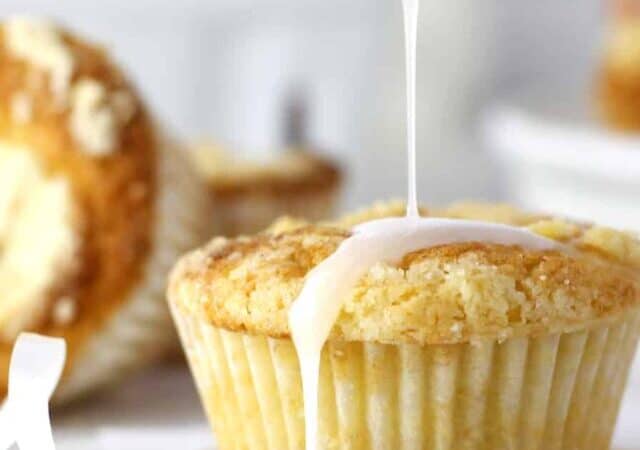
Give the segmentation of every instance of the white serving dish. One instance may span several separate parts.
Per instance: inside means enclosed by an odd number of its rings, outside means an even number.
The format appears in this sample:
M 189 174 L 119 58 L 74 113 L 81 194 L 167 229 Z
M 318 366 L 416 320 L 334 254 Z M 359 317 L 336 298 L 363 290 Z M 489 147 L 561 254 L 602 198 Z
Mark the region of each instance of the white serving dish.
M 504 181 L 503 192 L 507 199 L 530 209 L 545 211 L 622 228 L 640 231 L 640 135 L 625 135 L 605 130 L 586 112 L 591 110 L 584 100 L 572 100 L 571 95 L 537 95 L 533 93 L 493 107 L 485 117 L 483 131 L 486 143 L 503 169 Z

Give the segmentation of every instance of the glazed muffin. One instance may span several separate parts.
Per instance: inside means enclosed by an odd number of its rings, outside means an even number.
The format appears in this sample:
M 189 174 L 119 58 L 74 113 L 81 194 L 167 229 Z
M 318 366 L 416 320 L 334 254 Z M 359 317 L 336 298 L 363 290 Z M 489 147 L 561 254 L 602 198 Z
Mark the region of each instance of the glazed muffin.
M 290 215 L 314 221 L 332 217 L 338 199 L 341 182 L 340 170 L 332 161 L 309 152 L 301 151 L 290 151 L 262 160 L 253 160 L 236 158 L 210 143 L 193 148 L 193 159 L 196 169 L 208 185 L 211 200 L 213 204 L 213 235 L 232 236 L 257 233 L 265 228 L 281 215 Z
M 8 365 L 13 342 L 22 330 L 63 337 L 67 341 L 68 361 L 56 401 L 66 401 L 118 378 L 132 369 L 158 358 L 174 341 L 169 313 L 164 302 L 165 276 L 179 254 L 198 244 L 205 226 L 202 214 L 205 190 L 192 176 L 190 166 L 170 139 L 161 135 L 132 86 L 101 48 L 90 44 L 44 20 L 16 16 L 0 24 L 0 292 L 0 398 L 6 393 Z
M 640 330 L 640 288 L 637 275 L 640 268 L 640 244 L 629 235 L 604 228 L 574 224 L 564 220 L 526 214 L 505 206 L 467 205 L 439 211 L 437 216 L 491 220 L 516 224 L 560 243 L 564 250 L 540 251 L 475 241 L 421 249 L 406 255 L 398 264 L 378 263 L 353 288 L 324 348 L 320 369 L 319 419 L 320 449 L 495 449 L 608 448 L 628 370 Z M 170 304 L 203 402 L 221 449 L 304 449 L 304 417 L 300 370 L 288 326 L 288 309 L 299 294 L 308 272 L 331 254 L 350 234 L 349 227 L 360 221 L 384 216 L 385 206 L 377 206 L 370 215 L 365 212 L 322 226 L 289 219 L 262 234 L 235 239 L 218 238 L 182 259 L 172 273 L 169 290 Z M 389 215 L 400 215 L 398 207 L 389 207 Z
M 640 131 L 640 7 L 636 1 L 622 0 L 611 1 L 614 6 L 610 28 L 607 33 L 607 39 L 605 44 L 604 59 L 598 79 L 597 95 L 600 112 L 606 123 L 615 128 L 630 131 Z

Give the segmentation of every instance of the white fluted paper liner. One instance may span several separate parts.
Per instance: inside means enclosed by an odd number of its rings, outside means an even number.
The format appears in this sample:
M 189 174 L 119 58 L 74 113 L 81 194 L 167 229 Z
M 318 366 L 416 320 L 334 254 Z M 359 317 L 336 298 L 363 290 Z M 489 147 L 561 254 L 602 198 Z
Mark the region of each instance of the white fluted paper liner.
M 640 311 L 632 311 L 623 318 L 582 331 L 549 336 L 512 338 L 502 342 L 480 342 L 472 344 L 419 346 L 353 342 L 328 342 L 323 353 L 320 385 L 320 449 L 456 450 L 471 449 L 604 449 L 609 447 L 628 371 L 640 333 Z M 297 358 L 291 341 L 231 332 L 214 327 L 175 308 L 173 313 L 204 406 L 214 430 L 221 450 L 304 450 L 304 427 L 301 383 Z
M 130 297 L 101 330 L 87 342 L 82 352 L 75 361 L 72 369 L 56 393 L 54 401 L 60 403 L 77 397 L 100 386 L 114 382 L 131 371 L 159 358 L 178 342 L 165 300 L 167 274 L 177 259 L 184 253 L 202 243 L 210 226 L 210 209 L 205 188 L 194 174 L 185 154 L 172 142 L 164 137 L 158 153 L 158 196 L 156 205 L 152 248 L 146 266 L 143 278 Z

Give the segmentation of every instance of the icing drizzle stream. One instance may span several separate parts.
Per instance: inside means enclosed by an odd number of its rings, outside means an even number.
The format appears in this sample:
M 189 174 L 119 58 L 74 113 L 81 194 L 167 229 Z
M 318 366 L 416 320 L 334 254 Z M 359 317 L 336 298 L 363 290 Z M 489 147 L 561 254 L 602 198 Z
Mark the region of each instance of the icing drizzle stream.
M 408 191 L 407 216 L 412 217 L 419 217 L 417 197 L 416 158 L 416 66 L 417 26 L 419 7 L 419 0 L 403 0 L 406 60 L 407 116 Z
M 416 179 L 415 117 L 416 41 L 419 0 L 404 0 L 407 74 L 408 203 L 406 217 L 381 219 L 365 223 L 355 228 L 351 237 L 343 241 L 336 251 L 308 274 L 303 289 L 289 310 L 289 327 L 299 360 L 302 380 L 305 418 L 306 450 L 318 450 L 318 395 L 321 352 L 340 313 L 345 299 L 361 277 L 375 264 L 381 262 L 395 263 L 406 254 L 424 248 L 455 243 L 477 241 L 505 245 L 514 245 L 539 250 L 557 248 L 557 244 L 522 228 L 498 224 L 474 221 L 432 218 L 420 218 L 417 205 Z

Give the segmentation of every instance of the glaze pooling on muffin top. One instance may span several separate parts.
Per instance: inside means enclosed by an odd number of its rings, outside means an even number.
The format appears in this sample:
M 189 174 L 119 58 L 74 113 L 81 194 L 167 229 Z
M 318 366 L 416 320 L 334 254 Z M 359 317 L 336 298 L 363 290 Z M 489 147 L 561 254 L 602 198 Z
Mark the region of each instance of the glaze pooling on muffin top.
M 408 216 L 403 218 L 390 218 L 367 222 L 355 228 L 352 236 L 344 241 L 337 250 L 308 274 L 302 291 L 291 307 L 289 315 L 291 335 L 299 357 L 302 374 L 308 449 L 315 449 L 317 444 L 318 385 L 321 353 L 340 312 L 344 300 L 362 276 L 378 262 L 396 262 L 409 252 L 436 246 L 475 241 L 510 246 L 518 246 L 536 250 L 552 250 L 558 248 L 558 243 L 534 234 L 526 229 L 504 225 L 473 221 L 431 218 L 416 218 Z

